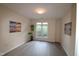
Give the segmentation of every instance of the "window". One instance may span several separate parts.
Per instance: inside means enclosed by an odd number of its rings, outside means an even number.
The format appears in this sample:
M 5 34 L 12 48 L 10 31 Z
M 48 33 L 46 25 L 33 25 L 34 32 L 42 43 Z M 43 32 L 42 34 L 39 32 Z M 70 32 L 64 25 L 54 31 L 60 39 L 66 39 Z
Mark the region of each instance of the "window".
M 47 38 L 48 36 L 48 23 L 46 22 L 40 23 L 42 22 L 37 22 L 36 25 L 36 38 Z

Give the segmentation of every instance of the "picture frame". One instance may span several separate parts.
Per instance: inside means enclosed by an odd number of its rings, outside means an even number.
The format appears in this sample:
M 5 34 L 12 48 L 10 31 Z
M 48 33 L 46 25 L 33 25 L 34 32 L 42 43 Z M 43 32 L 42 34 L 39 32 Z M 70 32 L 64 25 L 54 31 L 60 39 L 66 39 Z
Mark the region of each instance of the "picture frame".
M 72 26 L 72 22 L 68 22 L 70 23 L 66 23 L 65 26 L 64 30 L 66 35 L 70 35 L 71 37 Z
M 17 32 L 21 32 L 21 23 L 20 22 L 10 21 L 10 33 Z

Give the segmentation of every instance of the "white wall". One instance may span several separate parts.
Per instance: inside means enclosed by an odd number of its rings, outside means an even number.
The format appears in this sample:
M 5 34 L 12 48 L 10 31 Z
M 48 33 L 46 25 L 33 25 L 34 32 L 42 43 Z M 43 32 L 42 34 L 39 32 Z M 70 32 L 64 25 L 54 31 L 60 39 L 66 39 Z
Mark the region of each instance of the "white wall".
M 70 53 L 71 49 L 70 45 L 71 43 L 71 36 L 67 35 L 65 35 L 64 30 L 64 24 L 69 23 L 67 22 L 71 22 L 71 18 L 70 13 L 65 17 L 63 18 L 62 23 L 62 45 L 67 54 L 70 55 L 71 51 Z
M 75 11 L 76 8 L 74 3 L 73 6 L 72 6 L 70 11 L 68 13 L 62 20 L 62 45 L 67 54 L 67 55 L 71 55 L 69 56 L 74 55 L 75 49 L 75 34 L 76 30 L 75 32 L 76 26 L 76 11 L 75 13 L 76 9 Z M 72 22 L 72 29 L 71 36 L 64 34 L 64 24 L 68 23 L 71 22 Z
M 55 40 L 56 42 L 60 42 L 61 44 L 61 37 L 62 25 L 62 19 L 56 19 L 56 23 L 55 26 L 56 24 L 55 29 Z
M 37 20 L 33 19 L 32 20 L 32 24 L 34 24 L 34 25 L 38 22 L 48 22 L 48 39 L 41 39 L 43 40 L 51 42 L 55 42 L 55 26 L 56 20 L 54 19 L 35 19 Z M 34 37 L 35 39 L 35 34 Z
M 28 41 L 29 39 L 28 38 L 28 34 L 27 34 L 29 30 L 29 20 L 20 15 L 19 15 L 15 12 L 5 7 L 0 5 L 0 55 L 2 55 L 11 50 L 17 47 L 18 46 L 19 46 L 24 43 Z M 21 24 L 22 29 L 21 27 L 21 32 L 11 33 L 9 32 L 9 28 L 10 24 L 8 23 L 11 21 L 21 22 L 22 26 Z
M 75 52 L 75 56 L 79 56 L 79 16 L 78 18 L 79 12 L 79 7 L 78 9 L 79 4 L 77 4 L 77 14 L 76 27 L 76 39 Z

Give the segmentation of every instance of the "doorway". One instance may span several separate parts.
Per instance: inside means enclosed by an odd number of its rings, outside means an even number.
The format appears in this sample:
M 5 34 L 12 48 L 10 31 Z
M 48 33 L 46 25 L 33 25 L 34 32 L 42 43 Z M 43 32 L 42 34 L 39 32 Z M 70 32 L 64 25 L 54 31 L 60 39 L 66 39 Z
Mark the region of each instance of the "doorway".
M 48 23 L 46 22 L 37 22 L 36 25 L 36 39 L 47 39 L 48 37 Z

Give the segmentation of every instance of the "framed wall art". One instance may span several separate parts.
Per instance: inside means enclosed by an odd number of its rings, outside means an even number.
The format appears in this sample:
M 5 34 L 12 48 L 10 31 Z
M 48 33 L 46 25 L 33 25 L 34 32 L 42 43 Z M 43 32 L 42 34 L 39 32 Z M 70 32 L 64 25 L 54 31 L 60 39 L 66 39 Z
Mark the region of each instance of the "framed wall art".
M 10 21 L 10 33 L 15 32 L 21 32 L 21 23 L 20 22 Z
M 65 29 L 64 27 L 65 34 L 70 35 L 71 35 L 72 27 L 72 22 L 67 23 L 65 25 Z

